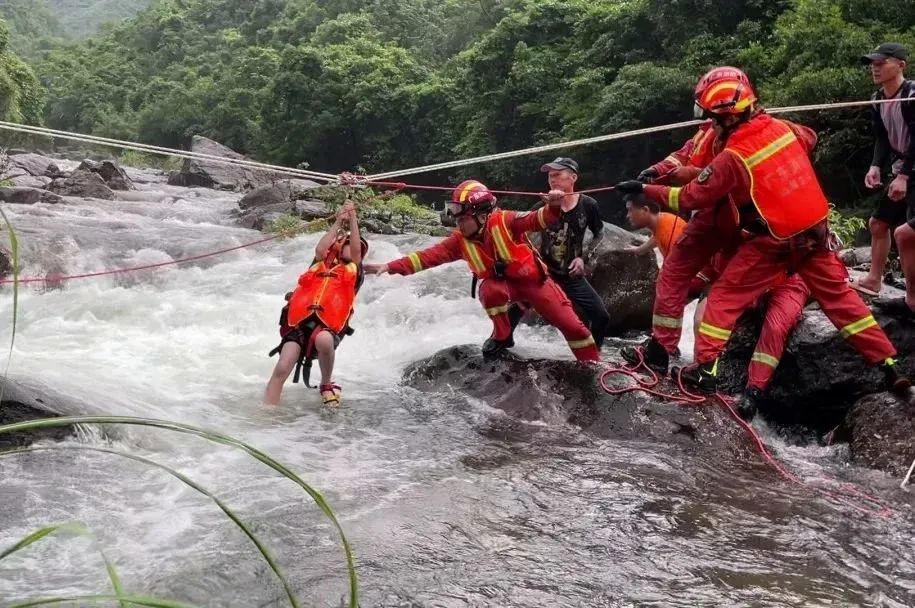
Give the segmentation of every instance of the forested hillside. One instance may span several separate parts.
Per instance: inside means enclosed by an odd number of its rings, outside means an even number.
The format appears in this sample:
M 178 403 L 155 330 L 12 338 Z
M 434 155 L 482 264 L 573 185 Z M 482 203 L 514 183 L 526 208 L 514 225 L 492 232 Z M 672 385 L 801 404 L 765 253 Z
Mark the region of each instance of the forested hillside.
M 135 19 L 87 42 L 50 52 L 35 68 L 49 92 L 43 118 L 50 126 L 171 146 L 185 146 L 192 134 L 204 134 L 261 159 L 287 164 L 307 161 L 312 168 L 333 172 L 361 166 L 376 171 L 682 120 L 691 117 L 691 91 L 697 77 L 710 66 L 723 63 L 743 66 L 758 84 L 766 105 L 864 99 L 873 88 L 857 57 L 883 39 L 897 39 L 915 47 L 915 2 L 904 0 L 615 0 L 160 0 Z M 817 164 L 834 195 L 847 202 L 859 196 L 861 176 L 869 160 L 869 125 L 865 109 L 805 115 L 801 119 L 822 132 Z M 569 152 L 581 160 L 590 181 L 607 182 L 633 173 L 690 134 L 683 131 Z M 527 158 L 473 169 L 503 185 L 537 178 L 538 159 Z

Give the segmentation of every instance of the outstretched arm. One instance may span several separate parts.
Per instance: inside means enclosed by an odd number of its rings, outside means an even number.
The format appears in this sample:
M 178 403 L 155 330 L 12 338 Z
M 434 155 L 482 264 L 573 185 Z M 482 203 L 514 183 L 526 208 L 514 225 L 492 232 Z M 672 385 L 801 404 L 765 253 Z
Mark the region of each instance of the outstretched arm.
M 462 259 L 462 254 L 460 242 L 462 237 L 456 232 L 440 242 L 426 249 L 414 252 L 385 264 L 368 264 L 364 265 L 365 272 L 369 274 L 381 274 L 386 273 L 408 275 L 440 265 Z

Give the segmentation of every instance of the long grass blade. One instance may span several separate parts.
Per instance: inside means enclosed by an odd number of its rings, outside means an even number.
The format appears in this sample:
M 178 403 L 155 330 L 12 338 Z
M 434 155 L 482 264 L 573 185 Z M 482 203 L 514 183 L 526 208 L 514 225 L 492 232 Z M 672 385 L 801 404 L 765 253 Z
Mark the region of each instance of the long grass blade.
M 47 606 L 56 604 L 73 603 L 80 606 L 93 605 L 99 602 L 121 601 L 131 606 L 138 606 L 150 608 L 197 608 L 191 605 L 173 601 L 144 596 L 130 595 L 125 596 L 107 595 L 90 595 L 84 596 L 58 597 L 27 601 L 11 605 L 5 608 L 31 608 L 39 606 Z
M 3 376 L 3 382 L 0 386 L 0 401 L 1 403 L 6 384 L 6 381 L 12 357 L 16 334 L 18 314 L 19 276 L 20 269 L 18 247 L 18 239 L 14 228 L 5 213 L 2 207 L 0 207 L 0 216 L 5 222 L 10 241 L 10 250 L 13 279 L 13 310 L 11 339 L 8 358 L 6 364 Z
M 355 561 L 351 546 L 336 516 L 324 497 L 292 471 L 265 453 L 241 441 L 217 432 L 205 430 L 189 425 L 169 421 L 132 417 L 110 416 L 74 416 L 26 421 L 0 426 L 0 434 L 5 433 L 83 424 L 120 424 L 153 427 L 198 436 L 212 442 L 238 448 L 295 483 L 307 493 L 330 521 L 340 536 L 345 555 L 350 585 L 350 608 L 358 608 L 358 581 L 355 568 Z
M 0 553 L 0 560 L 1 560 L 12 554 L 29 546 L 47 536 L 61 532 L 65 532 L 81 536 L 88 537 L 92 536 L 88 529 L 84 525 L 74 522 L 49 526 L 34 531 Z
M 217 497 L 209 491 L 178 471 L 165 465 L 144 457 L 108 448 L 78 445 L 64 445 L 60 446 L 40 446 L 23 448 L 0 453 L 0 457 L 16 455 L 26 453 L 46 451 L 75 450 L 95 452 L 113 455 L 139 462 L 159 469 L 164 471 L 210 499 L 219 507 L 228 518 L 232 520 L 253 543 L 282 584 L 291 604 L 295 608 L 299 608 L 300 605 L 289 582 L 264 542 L 259 539 L 248 525 L 232 510 Z M 120 596 L 125 594 L 115 586 L 115 590 Z M 5 556 L 0 555 L 0 560 Z M 116 574 L 112 581 L 116 580 Z
M 63 524 L 48 526 L 31 533 L 16 543 L 0 553 L 0 560 L 18 551 L 23 549 L 48 536 L 64 532 L 88 538 L 98 545 L 97 538 L 86 526 L 78 522 L 71 522 Z M 98 547 L 99 552 L 105 564 L 108 575 L 115 593 L 120 596 L 125 594 L 114 565 L 108 558 L 102 549 Z M 17 453 L 24 450 L 16 450 L 12 452 L 0 453 L 0 456 Z M 130 608 L 126 603 L 121 602 L 121 608 Z M 25 448 L 30 451 L 33 448 Z

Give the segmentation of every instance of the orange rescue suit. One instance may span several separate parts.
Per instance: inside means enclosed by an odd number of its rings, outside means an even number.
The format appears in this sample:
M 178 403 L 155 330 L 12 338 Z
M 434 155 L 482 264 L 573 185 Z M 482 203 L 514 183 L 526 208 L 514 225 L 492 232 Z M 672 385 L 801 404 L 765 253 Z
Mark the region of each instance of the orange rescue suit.
M 294 327 L 314 314 L 326 328 L 339 335 L 344 329 L 353 311 L 358 274 L 358 266 L 353 263 L 333 263 L 328 265 L 323 261 L 318 261 L 299 277 L 298 286 L 290 298 L 288 308 L 288 325 Z

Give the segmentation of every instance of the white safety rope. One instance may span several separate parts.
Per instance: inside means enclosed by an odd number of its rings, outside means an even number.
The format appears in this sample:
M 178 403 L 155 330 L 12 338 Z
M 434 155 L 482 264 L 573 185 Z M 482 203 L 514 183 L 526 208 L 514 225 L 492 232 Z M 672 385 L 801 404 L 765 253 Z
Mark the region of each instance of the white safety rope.
M 337 181 L 336 175 L 257 162 L 244 159 L 235 159 L 201 153 L 191 152 L 138 143 L 40 127 L 0 121 L 0 129 L 54 137 L 71 140 L 125 149 L 173 156 L 195 160 L 202 160 L 272 171 L 285 174 L 321 181 Z
M 243 159 L 235 159 L 77 133 L 9 122 L 0 121 L 0 129 L 53 137 L 119 148 L 173 156 L 194 160 L 201 160 L 271 171 L 288 175 L 326 182 L 338 182 L 341 178 L 337 175 L 264 163 Z M 360 180 L 369 181 L 379 181 L 409 175 L 453 168 L 586 145 L 629 138 L 688 127 L 703 124 L 701 119 L 680 122 L 546 145 L 398 170 L 366 176 L 353 176 Z M 792 106 L 768 109 L 767 113 L 774 114 L 849 108 L 895 102 L 915 101 L 915 98 L 892 99 L 828 103 Z
M 702 124 L 703 120 L 691 120 L 665 125 L 638 129 L 611 134 L 505 152 L 393 171 L 367 176 L 367 181 L 377 181 L 415 174 L 454 168 L 472 164 L 482 163 L 580 146 L 617 140 L 687 127 Z M 829 103 L 795 106 L 767 109 L 768 113 L 773 114 L 847 108 L 902 101 L 911 101 L 915 100 L 911 98 Z

